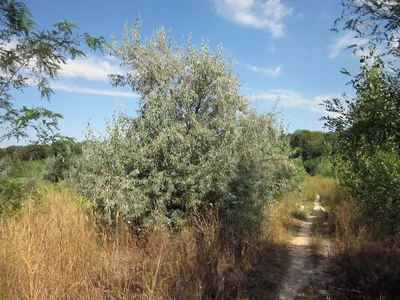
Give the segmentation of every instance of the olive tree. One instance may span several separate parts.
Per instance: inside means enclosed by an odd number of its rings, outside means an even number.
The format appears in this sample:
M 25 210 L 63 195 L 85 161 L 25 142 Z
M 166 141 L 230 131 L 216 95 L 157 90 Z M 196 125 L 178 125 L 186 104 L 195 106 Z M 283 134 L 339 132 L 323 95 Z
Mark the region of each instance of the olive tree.
M 140 96 L 137 117 L 129 117 L 125 114 L 117 114 L 107 124 L 105 137 L 88 132 L 88 138 L 83 147 L 83 155 L 71 172 L 70 181 L 79 192 L 96 203 L 96 207 L 109 224 L 114 224 L 119 217 L 134 223 L 162 227 L 178 226 L 193 214 L 211 209 L 219 212 L 222 217 L 233 218 L 239 210 L 249 208 L 247 216 L 242 222 L 251 225 L 251 221 L 260 220 L 257 216 L 263 213 L 263 206 L 274 198 L 276 193 L 293 183 L 296 169 L 288 160 L 287 144 L 283 140 L 283 134 L 273 121 L 273 116 L 260 116 L 253 112 L 249 112 L 247 100 L 240 92 L 241 83 L 235 74 L 232 61 L 219 46 L 215 54 L 204 41 L 198 48 L 192 45 L 190 38 L 180 44 L 173 41 L 172 36 L 163 29 L 159 29 L 142 43 L 140 19 L 131 28 L 125 27 L 124 36 L 121 42 L 113 40 L 113 46 L 108 49 L 109 53 L 121 59 L 123 66 L 130 70 L 124 75 L 110 75 L 115 86 L 127 85 Z

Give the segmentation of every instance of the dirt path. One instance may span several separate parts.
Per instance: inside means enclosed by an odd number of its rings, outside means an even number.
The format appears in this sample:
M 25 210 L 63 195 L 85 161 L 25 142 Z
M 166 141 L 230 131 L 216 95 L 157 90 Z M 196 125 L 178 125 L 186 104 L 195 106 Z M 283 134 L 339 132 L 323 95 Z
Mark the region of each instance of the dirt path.
M 324 280 L 323 272 L 326 267 L 326 260 L 321 260 L 316 266 L 313 260 L 313 251 L 311 247 L 311 227 L 316 218 L 320 218 L 324 216 L 326 210 L 320 205 L 319 196 L 317 198 L 314 202 L 313 215 L 308 217 L 306 220 L 302 222 L 301 228 L 297 236 L 293 238 L 290 244 L 290 252 L 291 266 L 289 269 L 288 274 L 280 292 L 278 299 L 297 299 L 300 295 L 299 290 L 303 289 L 318 281 Z

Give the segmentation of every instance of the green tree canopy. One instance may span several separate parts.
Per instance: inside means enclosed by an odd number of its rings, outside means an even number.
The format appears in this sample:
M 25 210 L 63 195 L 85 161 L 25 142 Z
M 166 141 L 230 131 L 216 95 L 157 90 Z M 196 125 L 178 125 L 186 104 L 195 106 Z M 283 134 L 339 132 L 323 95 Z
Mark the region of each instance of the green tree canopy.
M 101 49 L 103 39 L 95 38 L 86 33 L 82 34 L 75 33 L 77 28 L 75 24 L 65 20 L 56 24 L 50 29 L 39 29 L 35 23 L 26 5 L 20 1 L 10 0 L 0 0 L 0 125 L 5 133 L 0 136 L 0 142 L 13 137 L 17 139 L 28 137 L 27 129 L 31 128 L 36 134 L 38 139 L 45 142 L 51 137 L 58 124 L 58 119 L 61 115 L 40 107 L 15 107 L 13 100 L 13 92 L 17 90 L 21 91 L 30 85 L 36 85 L 42 98 L 49 100 L 52 93 L 50 82 L 56 78 L 63 64 L 67 63 L 67 59 L 85 55 L 80 46 L 86 45 L 93 49 Z
M 369 52 L 360 59 L 361 66 L 359 74 L 353 75 L 345 70 L 341 71 L 351 77 L 350 83 L 357 94 L 354 98 L 345 97 L 324 101 L 327 111 L 336 113 L 323 118 L 326 126 L 338 134 L 338 142 L 336 148 L 336 163 L 338 179 L 349 189 L 359 202 L 369 220 L 381 233 L 393 235 L 400 231 L 400 126 L 400 100 L 399 69 L 395 62 L 400 53 L 399 41 L 400 5 L 398 1 L 384 0 L 347 0 L 343 2 L 344 9 L 342 17 L 338 19 L 336 25 L 345 20 L 344 25 L 342 29 L 356 31 L 356 37 L 369 39 Z M 377 51 L 378 43 L 380 48 L 385 50 L 379 56 Z
M 35 144 L 37 145 L 16 146 L 12 146 L 2 149 L 0 149 L 0 159 L 1 159 L 8 156 L 11 157 L 16 157 L 21 160 L 24 161 L 31 160 L 29 159 L 35 160 L 39 160 L 47 158 L 50 154 L 51 150 L 50 146 L 46 145 L 41 145 Z
M 340 17 L 335 22 L 334 31 L 347 30 L 354 31 L 356 37 L 366 39 L 370 42 L 366 45 L 362 45 L 365 43 L 361 43 L 361 48 L 368 49 L 368 45 L 373 44 L 380 44 L 386 49 L 385 54 L 391 54 L 398 57 L 400 54 L 400 37 L 399 33 L 400 19 L 400 2 L 397 0 L 341 0 L 343 9 Z M 354 45 L 349 46 L 354 48 Z
M 303 160 L 311 159 L 319 157 L 325 154 L 331 146 L 334 140 L 334 137 L 332 133 L 317 131 L 302 130 L 298 130 L 290 135 L 290 145 L 297 150 L 298 155 L 302 156 Z

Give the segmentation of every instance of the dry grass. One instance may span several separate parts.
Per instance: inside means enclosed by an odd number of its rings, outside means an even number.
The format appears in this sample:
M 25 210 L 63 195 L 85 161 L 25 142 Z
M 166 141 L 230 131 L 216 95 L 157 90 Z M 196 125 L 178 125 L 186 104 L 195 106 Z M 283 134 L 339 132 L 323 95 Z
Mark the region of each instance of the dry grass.
M 318 176 L 306 176 L 304 181 L 303 188 L 301 195 L 301 199 L 304 201 L 311 201 L 315 200 L 317 194 L 322 201 L 329 201 L 335 189 L 336 184 L 333 178 L 329 178 Z
M 333 241 L 332 256 L 333 267 L 331 273 L 333 280 L 330 292 L 333 298 L 342 299 L 398 299 L 400 294 L 400 246 L 399 239 L 386 240 L 377 235 L 372 225 L 367 223 L 356 201 L 350 197 L 342 190 L 338 189 L 332 194 L 331 211 L 331 218 L 335 228 L 335 233 Z
M 259 240 L 250 242 L 245 239 L 237 239 L 227 233 L 223 236 L 215 218 L 199 218 L 177 233 L 153 232 L 143 233 L 140 242 L 123 225 L 113 232 L 105 232 L 101 230 L 82 204 L 77 203 L 76 198 L 68 190 L 59 188 L 48 188 L 43 194 L 40 201 L 27 200 L 20 213 L 15 216 L 0 220 L 0 293 L 0 299 L 225 299 L 256 298 L 260 295 L 272 295 L 280 284 L 288 266 L 286 242 L 288 235 L 285 225 L 288 220 L 279 213 L 283 208 L 289 211 L 286 203 L 280 203 L 269 207 L 270 217 Z
M 332 178 L 328 178 L 317 176 L 312 177 L 307 175 L 302 186 L 301 191 L 295 191 L 285 194 L 282 198 L 282 200 L 268 208 L 268 213 L 270 220 L 271 226 L 277 226 L 280 228 L 273 228 L 273 234 L 275 235 L 279 232 L 278 236 L 283 238 L 286 243 L 297 230 L 301 224 L 300 220 L 304 220 L 313 213 L 314 203 L 312 202 L 316 199 L 316 195 L 320 195 L 321 201 L 325 202 L 327 201 L 331 201 L 331 197 L 335 190 L 335 182 Z
M 276 243 L 283 244 L 287 245 L 290 240 L 293 236 L 299 229 L 301 225 L 301 220 L 296 217 L 296 213 L 300 211 L 300 203 L 298 193 L 292 192 L 293 193 L 288 193 L 283 196 L 282 200 L 268 206 L 267 211 L 268 219 L 266 227 L 266 232 L 268 239 L 273 241 Z
M 323 253 L 322 253 L 325 241 L 325 237 L 320 234 L 313 234 L 311 237 L 310 242 L 310 246 L 313 252 L 316 256 L 322 256 L 325 254 Z

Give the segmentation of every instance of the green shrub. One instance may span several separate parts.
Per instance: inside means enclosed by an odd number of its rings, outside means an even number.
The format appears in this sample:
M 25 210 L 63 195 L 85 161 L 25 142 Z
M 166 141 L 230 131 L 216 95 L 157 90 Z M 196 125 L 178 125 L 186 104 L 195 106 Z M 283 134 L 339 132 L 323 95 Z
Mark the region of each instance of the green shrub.
M 3 178 L 0 182 L 0 216 L 6 214 L 10 214 L 21 209 L 22 201 L 35 190 L 37 186 L 37 179 L 33 178 Z
M 64 169 L 62 165 L 62 157 L 61 157 L 51 156 L 53 157 L 49 157 L 46 159 L 45 166 L 43 172 L 43 179 L 48 180 L 52 182 L 57 182 L 61 179 L 63 178 L 63 173 Z
M 359 200 L 364 213 L 368 218 L 370 224 L 379 224 L 381 233 L 388 234 L 392 234 L 400 231 L 400 160 L 398 154 L 394 152 L 378 150 L 374 154 L 359 156 L 356 162 L 342 162 L 339 169 L 341 182 L 347 186 L 352 194 Z
M 333 177 L 334 175 L 333 166 L 329 159 L 324 156 L 321 156 L 316 158 L 307 160 L 304 161 L 304 166 L 308 173 L 314 176 Z
M 159 30 L 142 45 L 138 21 L 129 34 L 126 29 L 123 44 L 114 43 L 111 54 L 119 56 L 132 70 L 126 77 L 119 75 L 112 76 L 115 85 L 129 85 L 141 96 L 137 118 L 130 118 L 124 114 L 115 115 L 106 126 L 106 136 L 102 137 L 89 132 L 81 157 L 76 159 L 74 168 L 70 172 L 69 180 L 78 193 L 91 200 L 106 222 L 111 225 L 116 223 L 118 219 L 128 220 L 135 224 L 156 227 L 178 227 L 193 214 L 207 212 L 212 208 L 217 211 L 222 219 L 235 226 L 235 230 L 254 234 L 263 216 L 265 206 L 281 191 L 292 186 L 296 182 L 297 169 L 289 157 L 288 143 L 274 115 L 262 115 L 248 111 L 246 99 L 240 94 L 240 82 L 233 72 L 232 62 L 220 48 L 214 54 L 204 42 L 199 50 L 190 45 L 190 39 L 185 48 L 173 42 L 163 29 Z
M 64 179 L 65 172 L 68 171 L 75 156 L 81 153 L 81 147 L 73 138 L 63 137 L 52 143 L 51 147 L 52 151 L 52 156 L 47 157 L 43 172 L 43 179 L 48 180 L 52 182 L 58 182 Z
M 7 175 L 12 178 L 40 178 L 43 171 L 44 165 L 44 161 L 39 160 L 35 160 L 23 161 L 17 158 L 12 158 L 8 157 L 3 160 L 9 165 L 9 170 Z
M 372 63 L 362 63 L 359 74 L 351 81 L 357 92 L 355 99 L 346 99 L 347 107 L 340 98 L 325 102 L 327 109 L 336 112 L 335 117 L 326 117 L 326 125 L 337 132 L 338 140 L 335 146 L 336 150 L 335 172 L 340 182 L 348 188 L 354 198 L 358 199 L 360 205 L 369 222 L 379 229 L 383 236 L 397 234 L 400 229 L 400 138 L 399 130 L 400 126 L 400 97 L 399 78 L 398 74 L 388 72 L 384 62 L 378 57 L 374 56 L 374 49 L 370 48 L 372 53 L 361 60 L 364 61 L 368 58 Z

